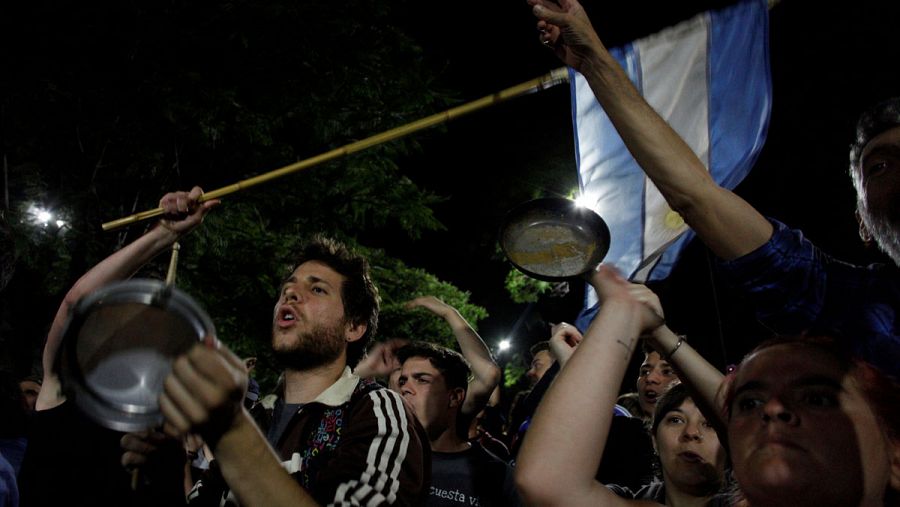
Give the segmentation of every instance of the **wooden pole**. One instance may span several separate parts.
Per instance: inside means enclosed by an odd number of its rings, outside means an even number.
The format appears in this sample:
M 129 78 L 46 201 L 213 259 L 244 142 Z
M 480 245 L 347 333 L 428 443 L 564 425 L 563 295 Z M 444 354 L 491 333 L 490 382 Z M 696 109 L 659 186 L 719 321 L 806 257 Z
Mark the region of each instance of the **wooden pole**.
M 348 155 L 383 143 L 401 138 L 413 133 L 448 121 L 470 113 L 524 94 L 540 91 L 568 81 L 568 71 L 563 67 L 554 70 L 545 75 L 456 107 L 412 122 L 346 145 L 327 152 L 292 164 L 206 193 L 199 198 L 200 202 L 221 197 Z M 138 213 L 102 224 L 103 230 L 107 231 L 154 217 L 162 215 L 162 207 Z

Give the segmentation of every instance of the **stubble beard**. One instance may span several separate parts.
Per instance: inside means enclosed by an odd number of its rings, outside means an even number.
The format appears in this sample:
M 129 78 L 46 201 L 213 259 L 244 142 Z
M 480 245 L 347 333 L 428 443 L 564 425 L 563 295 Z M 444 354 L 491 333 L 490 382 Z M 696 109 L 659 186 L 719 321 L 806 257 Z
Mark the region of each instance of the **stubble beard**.
M 345 344 L 342 333 L 344 327 L 342 323 L 331 327 L 317 324 L 311 330 L 295 332 L 295 339 L 287 344 L 277 344 L 274 334 L 272 344 L 275 358 L 283 368 L 299 371 L 311 370 L 331 363 L 338 359 L 345 348 Z
M 859 211 L 864 225 L 869 231 L 880 249 L 890 257 L 897 266 L 900 266 L 900 223 L 894 223 L 889 217 L 884 214 L 873 214 L 864 206 L 860 206 Z

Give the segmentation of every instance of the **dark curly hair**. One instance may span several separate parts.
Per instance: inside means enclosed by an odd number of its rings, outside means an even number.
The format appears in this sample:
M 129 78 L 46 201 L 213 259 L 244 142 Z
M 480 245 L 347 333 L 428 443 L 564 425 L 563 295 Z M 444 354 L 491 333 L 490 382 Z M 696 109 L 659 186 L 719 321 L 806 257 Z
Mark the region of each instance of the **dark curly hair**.
M 414 342 L 404 346 L 397 351 L 397 357 L 401 364 L 414 357 L 426 358 L 444 376 L 446 384 L 450 389 L 457 388 L 467 389 L 469 378 L 471 372 L 469 364 L 461 354 L 447 348 L 426 342 Z
M 860 165 L 862 152 L 867 144 L 875 137 L 882 133 L 900 125 L 900 97 L 895 97 L 879 103 L 873 106 L 861 114 L 857 122 L 854 141 L 850 145 L 850 164 L 849 171 L 857 192 L 859 192 L 861 183 L 860 172 Z

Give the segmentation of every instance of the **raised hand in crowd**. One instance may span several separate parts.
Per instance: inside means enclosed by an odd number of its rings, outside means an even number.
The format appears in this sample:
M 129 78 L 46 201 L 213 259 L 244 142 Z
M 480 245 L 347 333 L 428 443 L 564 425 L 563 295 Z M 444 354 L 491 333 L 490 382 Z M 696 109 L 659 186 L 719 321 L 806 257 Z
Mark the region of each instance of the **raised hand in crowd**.
M 469 385 L 462 409 L 462 414 L 471 417 L 478 413 L 487 403 L 493 390 L 499 383 L 502 376 L 502 372 L 494 360 L 488 347 L 474 329 L 462 316 L 457 309 L 447 304 L 434 296 L 425 296 L 416 298 L 406 303 L 406 308 L 424 308 L 445 320 L 451 328 L 463 356 L 469 363 L 473 374 L 473 378 Z

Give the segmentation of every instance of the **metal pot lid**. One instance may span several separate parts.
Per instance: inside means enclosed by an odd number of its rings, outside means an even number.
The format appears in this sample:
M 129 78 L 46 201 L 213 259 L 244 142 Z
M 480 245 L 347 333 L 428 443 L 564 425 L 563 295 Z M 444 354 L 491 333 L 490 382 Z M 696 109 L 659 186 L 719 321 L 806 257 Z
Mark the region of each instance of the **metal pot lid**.
M 157 280 L 133 279 L 108 285 L 82 298 L 74 307 L 63 331 L 62 345 L 57 357 L 57 366 L 65 393 L 87 414 L 101 425 L 119 431 L 138 431 L 161 424 L 163 418 L 159 410 L 158 399 L 174 360 L 208 335 L 215 335 L 215 329 L 209 317 L 196 301 L 183 291 Z

